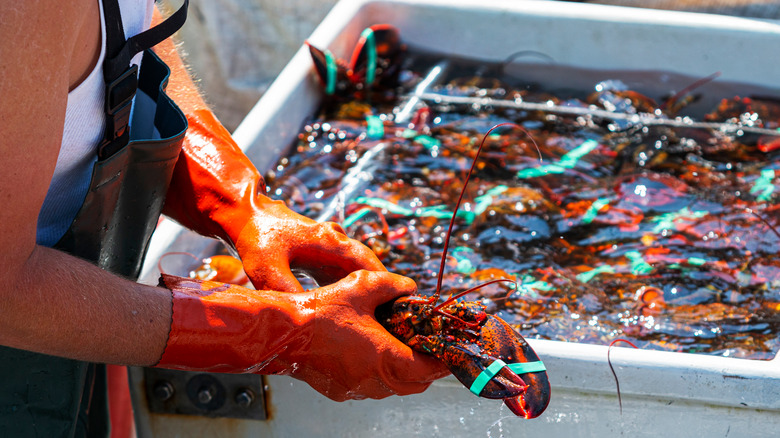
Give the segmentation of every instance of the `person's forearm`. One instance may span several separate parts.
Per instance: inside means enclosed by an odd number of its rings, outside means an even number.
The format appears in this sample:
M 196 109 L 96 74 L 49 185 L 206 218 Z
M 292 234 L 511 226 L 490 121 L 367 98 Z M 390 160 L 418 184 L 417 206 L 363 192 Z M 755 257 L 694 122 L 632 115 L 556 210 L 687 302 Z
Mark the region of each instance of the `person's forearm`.
M 36 245 L 37 221 L 49 187 L 61 147 L 69 90 L 78 83 L 89 66 L 76 53 L 85 48 L 85 37 L 94 28 L 85 24 L 90 18 L 99 19 L 98 5 L 89 0 L 60 3 L 56 9 L 45 2 L 0 2 L 0 59 L 14 62 L 0 62 L 0 163 L 0 196 L 4 202 L 0 219 L 0 345 L 72 358 L 113 363 L 152 365 L 161 357 L 170 328 L 171 314 L 171 295 L 169 290 L 139 285 L 104 272 L 93 265 L 58 251 Z
M 167 289 L 142 285 L 110 274 L 87 262 L 49 248 L 37 246 L 23 265 L 14 272 L 5 272 L 3 276 L 5 282 L 0 290 L 0 344 L 21 349 L 86 361 L 147 366 L 156 364 L 162 355 L 168 338 L 171 318 L 171 294 Z

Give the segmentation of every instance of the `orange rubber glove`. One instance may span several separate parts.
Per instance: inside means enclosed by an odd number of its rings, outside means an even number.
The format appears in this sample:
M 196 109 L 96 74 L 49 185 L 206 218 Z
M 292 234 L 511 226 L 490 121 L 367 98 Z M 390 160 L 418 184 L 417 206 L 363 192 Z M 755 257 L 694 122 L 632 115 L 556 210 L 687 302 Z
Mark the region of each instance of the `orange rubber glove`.
M 387 270 L 370 249 L 345 235 L 340 226 L 332 223 L 318 223 L 292 211 L 281 201 L 273 201 L 265 195 L 266 188 L 262 177 L 210 111 L 198 110 L 187 115 L 189 126 L 163 212 L 186 227 L 205 235 L 222 239 L 237 250 L 247 274 L 257 289 L 299 292 L 303 290 L 291 270 L 298 269 L 309 273 L 320 285 L 332 283 L 359 269 L 382 271 Z
M 375 319 L 374 312 L 378 305 L 415 291 L 416 287 L 411 279 L 385 272 L 358 271 L 333 284 L 301 293 L 292 293 L 257 291 L 223 283 L 163 275 L 160 283 L 173 293 L 173 321 L 168 343 L 158 367 L 188 370 L 237 373 L 284 374 L 305 381 L 322 394 L 336 401 L 365 398 L 383 398 L 394 394 L 403 395 L 421 392 L 429 386 L 431 381 L 449 373 L 443 365 L 431 357 L 414 352 L 386 331 Z

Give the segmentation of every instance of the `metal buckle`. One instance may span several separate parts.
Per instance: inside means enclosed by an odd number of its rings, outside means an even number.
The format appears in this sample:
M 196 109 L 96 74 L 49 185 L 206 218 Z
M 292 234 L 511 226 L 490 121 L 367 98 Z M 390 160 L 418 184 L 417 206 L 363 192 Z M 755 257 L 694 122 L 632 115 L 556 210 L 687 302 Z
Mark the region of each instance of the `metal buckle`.
M 115 80 L 108 84 L 106 90 L 106 110 L 107 114 L 113 115 L 120 111 L 131 102 L 138 88 L 138 66 L 134 64 L 130 67 L 120 76 Z
M 106 86 L 106 129 L 103 140 L 98 150 L 98 157 L 102 160 L 111 156 L 127 144 L 129 137 L 127 130 L 129 126 L 133 99 L 138 88 L 138 65 L 131 65 L 123 74 Z

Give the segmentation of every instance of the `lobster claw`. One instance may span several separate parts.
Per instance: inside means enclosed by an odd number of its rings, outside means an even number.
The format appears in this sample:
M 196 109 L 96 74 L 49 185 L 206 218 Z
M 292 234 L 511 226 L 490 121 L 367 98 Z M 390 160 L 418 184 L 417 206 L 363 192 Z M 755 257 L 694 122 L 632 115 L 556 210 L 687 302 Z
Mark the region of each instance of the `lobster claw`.
M 400 69 L 399 58 L 405 47 L 401 44 L 399 31 L 394 26 L 387 24 L 378 24 L 366 28 L 362 33 L 353 51 L 349 65 L 348 75 L 351 82 L 356 83 L 364 83 L 370 86 L 395 77 Z
M 324 51 L 312 46 L 308 41 L 304 43 L 308 46 L 312 58 L 316 73 L 327 95 L 343 94 L 346 90 L 348 82 L 347 78 L 347 68 L 342 61 L 336 59 L 331 52 L 327 50 Z
M 402 297 L 378 307 L 376 311 L 377 318 L 389 332 L 415 350 L 433 355 L 447 366 L 454 376 L 476 396 L 493 399 L 502 399 L 513 413 L 524 418 L 535 418 L 545 410 L 550 401 L 550 386 L 544 366 L 526 340 L 501 318 L 485 313 L 481 304 L 474 302 L 455 302 L 443 308 L 433 309 L 430 298 L 419 296 Z
M 490 315 L 488 321 L 482 328 L 483 348 L 489 351 L 500 351 L 499 356 L 508 364 L 508 368 L 514 371 L 528 386 L 524 394 L 513 398 L 504 398 L 505 403 L 515 414 L 529 419 L 537 417 L 542 414 L 549 404 L 551 393 L 551 388 L 545 368 L 538 356 L 525 339 L 507 323 L 503 319 Z
M 395 85 L 400 68 L 399 59 L 405 48 L 401 43 L 398 30 L 390 24 L 378 24 L 366 28 L 361 34 L 352 53 L 349 63 L 335 58 L 331 51 L 318 49 L 307 42 L 317 75 L 325 89 L 327 95 L 347 96 L 352 92 L 362 89 L 367 89 L 376 85 L 387 86 Z
M 478 341 L 469 343 L 447 342 L 444 354 L 436 355 L 448 365 L 454 376 L 479 397 L 494 399 L 503 399 L 510 410 L 517 415 L 530 419 L 541 415 L 549 404 L 551 390 L 544 365 L 525 339 L 502 319 L 492 315 L 487 315 L 486 322 L 481 326 Z

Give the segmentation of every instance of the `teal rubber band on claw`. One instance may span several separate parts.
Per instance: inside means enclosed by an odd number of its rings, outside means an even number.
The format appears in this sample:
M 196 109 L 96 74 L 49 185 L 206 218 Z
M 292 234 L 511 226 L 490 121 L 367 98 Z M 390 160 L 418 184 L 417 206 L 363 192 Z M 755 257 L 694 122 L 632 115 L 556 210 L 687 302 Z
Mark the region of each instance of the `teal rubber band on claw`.
M 533 362 L 508 364 L 497 358 L 493 363 L 480 373 L 469 388 L 472 393 L 479 396 L 482 391 L 487 384 L 502 368 L 507 367 L 516 374 L 520 375 L 525 373 L 546 371 L 546 368 L 542 361 L 537 361 Z
M 377 61 L 376 63 L 377 53 L 376 44 L 373 30 L 371 28 L 367 28 L 361 33 L 361 37 L 366 39 L 367 60 L 366 75 L 366 85 L 372 85 L 375 79 Z
M 326 63 L 326 68 L 327 72 L 326 77 L 326 89 L 325 91 L 327 95 L 333 95 L 335 92 L 337 77 L 337 65 L 335 59 L 333 55 L 330 51 L 325 51 Z
M 470 388 L 470 391 L 476 395 L 479 396 L 482 391 L 487 384 L 502 368 L 506 366 L 506 363 L 499 359 L 496 359 L 493 363 L 480 373 L 480 375 L 475 379 Z
M 366 133 L 368 138 L 375 139 L 382 139 L 385 133 L 383 120 L 377 116 L 370 115 L 366 117 L 367 127 Z
M 514 363 L 506 366 L 517 375 L 528 373 L 546 371 L 546 367 L 542 361 L 534 361 L 536 362 L 518 363 Z

